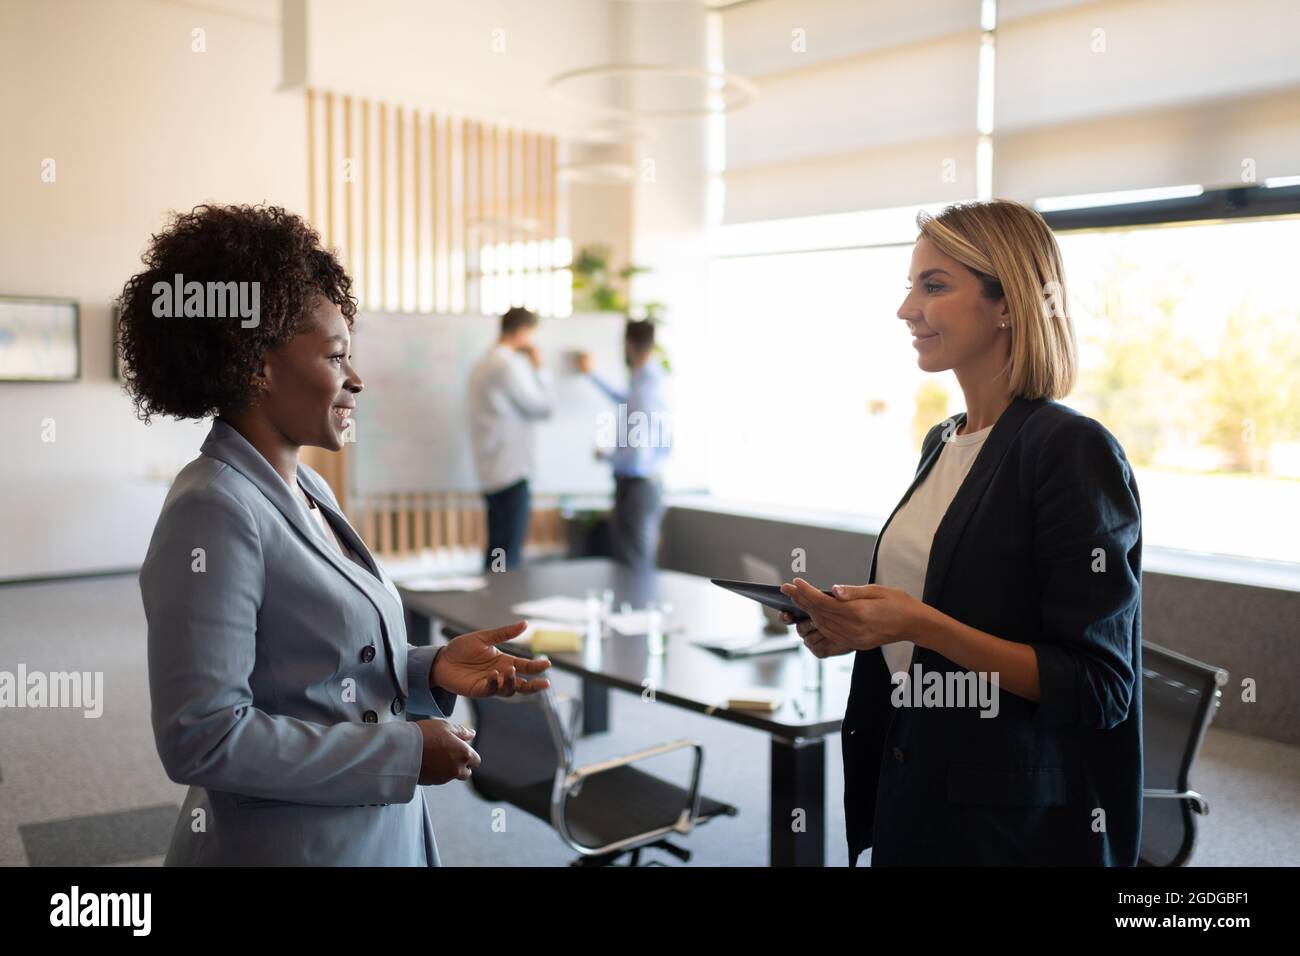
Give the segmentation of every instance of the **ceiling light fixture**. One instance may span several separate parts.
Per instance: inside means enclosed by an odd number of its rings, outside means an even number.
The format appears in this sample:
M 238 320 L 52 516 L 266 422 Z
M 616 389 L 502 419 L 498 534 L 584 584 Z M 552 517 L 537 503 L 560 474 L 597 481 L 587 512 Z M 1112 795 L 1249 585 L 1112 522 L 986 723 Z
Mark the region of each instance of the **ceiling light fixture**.
M 596 111 L 630 120 L 645 119 L 704 117 L 718 113 L 735 111 L 749 105 L 758 97 L 758 85 L 739 74 L 715 71 L 700 67 L 659 64 L 612 63 L 568 71 L 552 77 L 547 84 L 547 89 L 553 96 L 571 106 Z M 596 78 L 607 79 L 633 79 L 648 77 L 695 80 L 707 85 L 705 106 L 691 108 L 635 109 L 597 104 L 568 94 L 562 88 L 577 81 Z

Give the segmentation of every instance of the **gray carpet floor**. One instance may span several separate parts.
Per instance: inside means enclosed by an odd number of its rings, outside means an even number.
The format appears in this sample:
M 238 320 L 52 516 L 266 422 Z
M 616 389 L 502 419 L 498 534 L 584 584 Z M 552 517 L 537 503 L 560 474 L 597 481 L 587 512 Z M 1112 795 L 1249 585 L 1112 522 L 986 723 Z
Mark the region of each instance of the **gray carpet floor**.
M 156 755 L 149 721 L 144 618 L 135 577 L 122 576 L 0 587 L 0 670 L 15 672 L 21 662 L 30 671 L 103 671 L 103 715 L 87 720 L 79 710 L 0 710 L 0 865 L 160 865 L 184 788 L 167 779 Z M 578 762 L 594 761 L 683 736 L 705 743 L 704 790 L 740 808 L 739 816 L 714 820 L 679 841 L 694 853 L 693 864 L 715 866 L 763 866 L 767 860 L 768 741 L 763 734 L 626 694 L 614 693 L 610 732 L 579 741 Z M 1211 728 L 1191 782 L 1212 804 L 1192 865 L 1300 865 L 1300 748 Z M 462 866 L 559 866 L 574 857 L 547 825 L 511 808 L 501 814 L 462 783 L 423 789 L 432 812 L 444 864 Z M 833 736 L 827 750 L 827 862 L 846 865 L 839 739 Z M 673 755 L 646 766 L 667 777 L 685 780 L 689 763 L 685 755 Z M 565 675 L 557 675 L 557 689 L 576 694 L 576 684 Z M 671 866 L 678 860 L 655 854 Z

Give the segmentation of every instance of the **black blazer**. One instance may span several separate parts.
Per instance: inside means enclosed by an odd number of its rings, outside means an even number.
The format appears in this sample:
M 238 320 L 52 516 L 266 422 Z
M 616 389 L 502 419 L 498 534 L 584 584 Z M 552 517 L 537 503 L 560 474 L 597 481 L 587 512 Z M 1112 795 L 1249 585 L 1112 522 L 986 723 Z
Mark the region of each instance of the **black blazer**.
M 998 716 L 981 718 L 978 708 L 894 707 L 889 671 L 880 649 L 857 653 L 842 735 L 849 862 L 872 846 L 872 864 L 1067 864 L 1136 865 L 1140 840 L 1142 801 L 1141 654 L 1141 516 L 1137 484 L 1122 447 L 1103 425 L 1054 401 L 1014 399 L 997 420 L 934 534 L 924 587 L 923 602 L 974 628 L 1034 647 L 1040 672 L 1040 701 L 1035 703 L 1000 689 Z M 920 466 L 901 508 L 938 458 L 945 432 L 964 421 L 963 413 L 932 428 L 924 441 Z M 940 654 L 917 646 L 912 663 L 924 671 L 966 672 Z M 868 581 L 875 582 L 876 556 L 889 520 L 878 537 Z

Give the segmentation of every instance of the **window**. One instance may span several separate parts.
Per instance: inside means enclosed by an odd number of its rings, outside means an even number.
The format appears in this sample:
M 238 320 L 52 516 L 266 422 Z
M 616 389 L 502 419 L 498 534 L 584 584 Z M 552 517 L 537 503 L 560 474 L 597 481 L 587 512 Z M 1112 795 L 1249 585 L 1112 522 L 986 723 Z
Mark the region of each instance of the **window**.
M 500 315 L 513 306 L 522 306 L 543 316 L 567 317 L 572 314 L 572 241 L 565 236 L 552 240 L 530 240 L 484 244 L 479 247 L 480 312 L 484 315 Z
M 931 377 L 918 369 L 910 334 L 896 312 L 904 297 L 911 250 L 910 245 L 716 259 L 711 270 L 708 382 L 710 417 L 708 435 L 710 491 L 720 497 L 785 506 L 888 515 L 914 474 L 924 431 L 962 401 L 951 376 Z
M 1294 250 L 1300 247 L 1300 217 L 1058 232 L 1080 352 L 1080 381 L 1063 403 L 1099 420 L 1119 439 L 1136 471 L 1144 514 L 1144 541 L 1147 545 L 1300 562 L 1300 301 L 1294 289 Z M 788 253 L 738 255 L 713 260 L 710 277 L 710 356 L 705 387 L 713 413 L 707 426 L 709 488 L 716 497 L 787 507 L 887 516 L 913 477 L 927 427 L 965 406 L 954 376 L 921 373 L 897 308 L 903 299 L 911 240 L 897 244 Z M 781 235 L 781 223 L 769 223 L 767 236 Z
M 1264 220 L 1110 229 L 1059 234 L 1080 354 L 1081 376 L 1067 403 L 1102 422 L 1119 439 L 1135 469 L 1143 505 L 1144 541 L 1166 547 L 1300 562 L 1300 298 L 1294 289 L 1295 249 L 1300 247 L 1300 217 Z

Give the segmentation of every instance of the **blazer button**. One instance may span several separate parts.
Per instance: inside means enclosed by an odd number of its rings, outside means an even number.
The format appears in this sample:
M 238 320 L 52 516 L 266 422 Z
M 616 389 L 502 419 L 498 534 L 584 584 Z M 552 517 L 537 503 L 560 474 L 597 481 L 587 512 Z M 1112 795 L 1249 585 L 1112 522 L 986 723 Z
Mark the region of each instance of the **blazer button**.
M 363 721 L 367 723 L 378 723 L 378 714 L 372 710 L 367 710 L 363 716 Z
M 370 663 L 376 657 L 376 646 L 372 643 L 364 648 L 361 652 L 361 660 L 365 663 Z
M 394 698 L 391 705 L 391 710 L 394 715 L 397 715 L 402 713 L 404 709 L 404 703 L 402 698 L 399 696 Z
M 905 753 L 901 748 L 897 746 L 893 748 L 893 756 L 896 762 L 900 764 L 904 763 L 905 759 Z

